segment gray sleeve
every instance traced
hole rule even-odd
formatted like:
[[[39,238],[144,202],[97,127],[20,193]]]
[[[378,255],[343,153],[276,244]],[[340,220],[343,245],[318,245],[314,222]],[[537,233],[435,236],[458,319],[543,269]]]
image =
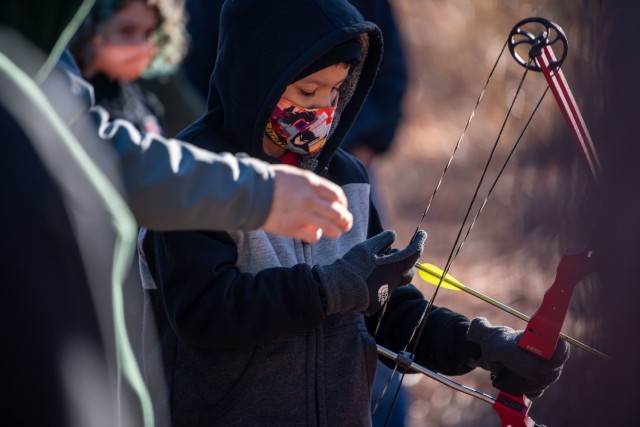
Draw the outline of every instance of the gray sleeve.
[[[107,112],[100,107],[93,107],[92,113],[97,121],[100,139],[108,140],[115,150],[130,208],[141,226],[161,231],[194,229],[207,230],[257,229],[264,223],[271,209],[274,187],[274,177],[266,162],[246,157],[238,157],[228,153],[216,154],[175,139],[166,139],[154,134],[140,134],[133,125],[123,120],[109,121]]]
[[[94,103],[92,86],[82,78],[72,57],[65,51],[56,68],[41,86],[49,98],[55,100],[56,111],[69,126],[86,151],[123,194],[139,225],[161,231],[197,229],[214,231],[258,228],[264,223],[271,209],[273,194],[273,174],[266,163],[255,159],[239,158],[229,154],[215,154],[181,141],[166,139],[154,134],[142,134],[129,122],[122,120],[110,121],[108,113],[101,107],[92,107]]]

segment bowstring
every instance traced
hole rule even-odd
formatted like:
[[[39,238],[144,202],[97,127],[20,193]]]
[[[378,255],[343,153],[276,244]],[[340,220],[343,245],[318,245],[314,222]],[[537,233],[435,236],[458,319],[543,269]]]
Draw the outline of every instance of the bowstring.
[[[468,237],[478,218],[483,210],[499,179],[503,173],[511,159],[523,136],[550,88],[547,86],[540,98],[513,146],[505,160],[500,170],[496,176],[486,195],[471,224],[468,228],[466,233],[460,245],[459,245],[453,258],[454,259],[456,258]]]
[[[456,153],[461,145],[465,135],[471,123],[489,85],[502,56],[508,44],[508,38],[503,45],[497,57],[471,112],[443,170],[439,179],[433,191],[428,200],[425,210],[424,210],[412,239],[416,236],[422,223],[426,216],[450,166]],[[398,368],[397,363],[393,369],[378,398],[371,413],[375,414],[390,384],[393,379]],[[374,338],[377,337],[378,332],[388,305],[390,298],[384,303],[374,331]],[[393,408],[400,387],[399,387],[395,394],[389,414]]]
[[[423,311],[419,321],[412,333],[406,346],[403,351],[407,350],[411,342],[414,342],[410,352],[414,352],[427,322],[428,316],[431,311],[444,279],[448,273],[464,242],[461,237],[479,194],[483,183],[487,175],[488,169],[491,164],[507,123],[520,92],[527,74],[529,70],[526,67],[506,115],[504,119],[497,137],[486,162],[482,173],[467,209],[461,225],[455,238],[454,243],[447,259],[443,273],[433,294],[428,304]],[[488,197],[488,194],[475,217],[477,218],[485,204]],[[472,223],[464,237],[466,238],[469,234]],[[500,173],[504,170],[504,166],[500,171]],[[499,174],[496,178],[498,180]]]
[[[433,192],[430,196],[426,207],[422,214],[414,235],[418,232],[422,223],[431,207],[432,202],[444,179],[456,153],[461,145],[463,139],[473,119],[481,101],[484,95],[508,43],[508,38],[503,45],[478,98],[477,99],[473,109],[467,120],[462,132],[459,137],[446,164]]]
[[[463,238],[461,239],[462,233],[468,220],[485,178],[489,167],[493,159],[497,147],[523,84],[529,70],[525,68],[524,72],[496,140],[486,163],[484,169],[459,230],[448,258],[442,275],[434,292],[431,299],[425,308],[404,350],[408,349],[410,343],[413,342],[411,353],[415,352],[417,345],[427,323],[428,317],[431,311],[443,281],[469,235],[498,181],[505,169],[521,140],[523,135],[541,103],[548,90],[545,90],[539,101],[505,160],[501,168],[497,174],[484,199],[476,213]]]
[[[524,72],[486,163],[484,169],[469,205],[447,260],[443,273],[429,302],[419,319],[403,351],[405,353],[413,341],[410,354],[414,354],[427,322],[428,316],[431,311],[443,281],[477,221],[496,185],[522,139],[528,127],[539,108],[549,88],[547,87],[544,91],[494,179],[481,204],[461,240],[460,238],[477,199],[498,145],[529,70],[526,67]],[[428,201],[427,207],[423,213],[416,231],[417,234],[450,165],[473,118],[507,44],[508,39],[503,46],[471,113],[436,186]],[[373,415],[378,407],[399,367],[398,363],[396,363],[372,411]],[[385,423],[387,426],[405,375],[409,369],[405,368],[400,373],[401,377],[396,389]],[[382,318],[386,309],[386,302],[375,330],[376,335]],[[529,62],[533,61],[532,57]]]

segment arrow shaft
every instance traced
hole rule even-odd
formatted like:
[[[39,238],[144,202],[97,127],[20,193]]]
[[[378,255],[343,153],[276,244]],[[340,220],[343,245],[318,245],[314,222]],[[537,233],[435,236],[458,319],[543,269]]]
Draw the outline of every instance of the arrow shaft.
[[[526,322],[530,321],[531,317],[519,311],[476,290],[465,285],[460,285],[450,282],[450,284],[469,294],[502,310]],[[593,348],[582,342],[563,333],[560,333],[560,338],[572,345],[573,345],[599,357],[605,359],[609,359],[609,356]],[[431,273],[427,269],[416,262],[415,267],[423,271]]]

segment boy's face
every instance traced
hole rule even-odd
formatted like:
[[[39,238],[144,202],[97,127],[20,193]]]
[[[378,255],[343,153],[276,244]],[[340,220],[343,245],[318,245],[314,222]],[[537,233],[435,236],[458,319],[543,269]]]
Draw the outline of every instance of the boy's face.
[[[287,86],[282,96],[286,100],[300,107],[307,109],[314,109],[318,108],[329,107],[336,104],[338,94],[338,90],[348,75],[349,69],[349,65],[343,63],[339,63],[320,70],[293,83]],[[271,141],[265,136],[263,140],[263,146],[266,153],[273,157],[280,158],[287,150]]]
[[[289,85],[281,97],[301,107],[309,109],[327,107],[334,104],[338,95],[338,90],[348,75],[349,67],[347,64],[341,63],[320,70]]]

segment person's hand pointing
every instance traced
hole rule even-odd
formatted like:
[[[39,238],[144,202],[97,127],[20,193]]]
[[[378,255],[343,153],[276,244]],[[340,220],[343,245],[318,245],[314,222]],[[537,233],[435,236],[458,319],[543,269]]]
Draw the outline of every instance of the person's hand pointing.
[[[263,226],[264,231],[300,239],[309,242],[316,242],[324,235],[330,238],[336,238],[342,233],[350,230],[354,219],[348,209],[346,196],[339,186],[311,172],[288,165],[271,165],[271,169],[275,172],[275,186],[271,210]]]

